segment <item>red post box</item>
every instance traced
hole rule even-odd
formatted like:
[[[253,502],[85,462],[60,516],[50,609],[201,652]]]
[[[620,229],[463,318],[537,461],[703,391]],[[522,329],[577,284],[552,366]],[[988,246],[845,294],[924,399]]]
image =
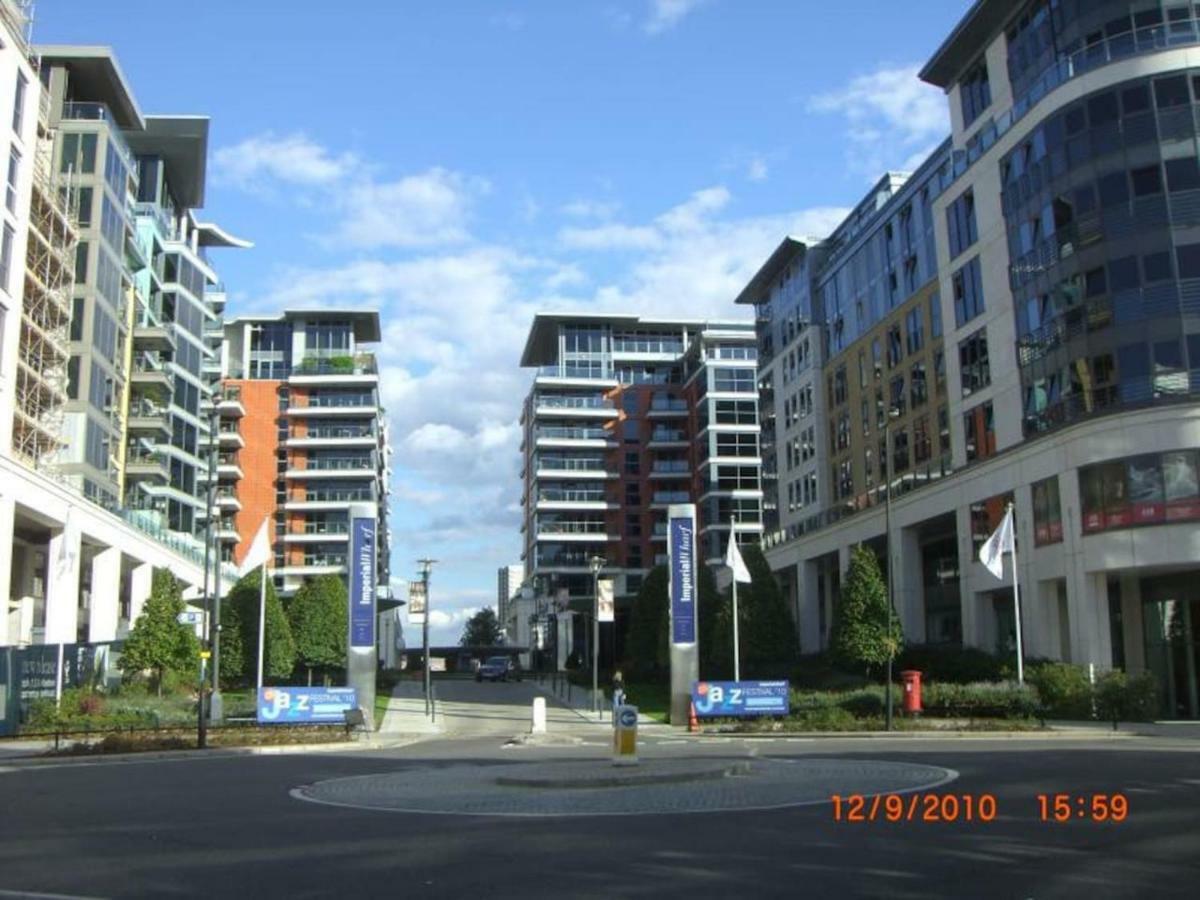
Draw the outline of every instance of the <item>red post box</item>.
[[[921,672],[913,670],[907,670],[900,673],[904,689],[903,696],[903,707],[905,714],[914,715],[921,713],[922,709],[921,698]]]

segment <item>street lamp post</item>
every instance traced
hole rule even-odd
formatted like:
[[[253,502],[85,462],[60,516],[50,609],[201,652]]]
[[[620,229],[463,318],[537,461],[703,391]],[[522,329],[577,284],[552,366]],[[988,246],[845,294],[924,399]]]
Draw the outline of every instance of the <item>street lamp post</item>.
[[[207,515],[205,530],[203,588],[204,604],[204,625],[201,630],[211,654],[215,644],[212,614],[218,603],[210,592],[210,559],[215,558],[215,567],[219,572],[220,560],[213,547],[214,535],[213,518],[215,511],[215,471],[218,418],[217,408],[215,403],[210,413],[209,459],[208,464]],[[197,747],[204,750],[207,740],[207,722],[205,696],[205,680],[206,659],[202,655],[200,662],[197,720]],[[216,684],[214,668],[213,687],[215,691]]]
[[[888,604],[885,638],[888,643],[888,654],[886,664],[886,696],[885,729],[890,732],[893,728],[893,664],[895,649],[892,643],[894,604],[893,558],[891,546],[891,528],[890,523],[892,472],[892,457],[893,449],[890,438],[891,421],[899,417],[899,411],[894,407],[890,407],[884,427],[885,461],[885,541],[887,557],[887,565],[886,569]]]
[[[417,560],[420,566],[425,598],[425,612],[422,623],[424,671],[423,675],[426,715],[430,715],[431,703],[431,672],[429,654],[429,621],[431,609],[429,594],[429,579],[432,567],[437,561],[429,558]]]
[[[600,709],[598,697],[599,625],[599,608],[598,575],[607,560],[595,554],[588,560],[593,576],[593,631],[592,664],[592,700],[593,712],[599,715]]]

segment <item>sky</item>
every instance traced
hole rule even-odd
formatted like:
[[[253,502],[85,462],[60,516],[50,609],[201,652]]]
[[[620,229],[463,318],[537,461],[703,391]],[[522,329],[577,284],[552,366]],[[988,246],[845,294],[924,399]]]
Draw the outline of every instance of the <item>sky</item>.
[[[969,0],[843,0],[343,0],[339,4],[310,0],[36,0],[34,42],[111,45],[144,113],[211,116],[206,205],[199,216],[255,243],[251,250],[223,250],[216,262],[230,293],[228,315],[296,307],[379,308],[383,324],[381,391],[393,442],[392,573],[398,589],[422,556],[438,559],[430,582],[432,642],[456,644],[466,617],[495,600],[497,568],[520,560],[520,411],[532,377],[518,362],[533,315],[540,310],[747,318],[733,299],[785,234],[825,235],[886,170],[910,170],[950,131],[945,97],[915,75],[970,5]]]

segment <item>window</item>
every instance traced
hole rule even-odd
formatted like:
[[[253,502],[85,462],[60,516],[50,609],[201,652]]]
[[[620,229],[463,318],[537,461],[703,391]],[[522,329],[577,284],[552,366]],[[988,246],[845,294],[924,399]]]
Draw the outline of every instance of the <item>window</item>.
[[[925,366],[925,362],[919,362],[913,366],[910,372],[910,397],[911,405],[914,409],[926,403],[928,399],[928,393]]]
[[[17,80],[15,89],[12,126],[13,130],[20,136],[24,115],[24,107],[28,84],[27,80],[23,73],[18,72]]]
[[[625,486],[625,502],[627,506],[634,507],[638,507],[641,503],[639,482],[635,481],[628,481]]]
[[[956,325],[960,327],[984,311],[984,304],[979,257],[977,256],[953,274],[952,280],[955,307]]]
[[[946,214],[951,258],[955,258],[975,243],[977,235],[973,190],[969,189],[947,207]]]
[[[887,363],[889,369],[893,368],[898,365],[903,356],[903,352],[901,327],[898,323],[889,327],[887,334]]]
[[[1101,206],[1106,208],[1126,203],[1129,196],[1129,192],[1126,174],[1123,170],[1102,176],[1097,181],[1098,192]]]
[[[1190,97],[1186,77],[1181,75],[1173,77],[1161,79],[1154,83],[1154,89],[1156,104],[1159,109],[1185,105],[1190,103]]]
[[[4,225],[2,240],[0,240],[0,290],[11,295],[10,282],[14,233],[13,229],[9,224]]]
[[[907,429],[899,428],[892,432],[893,451],[892,468],[893,473],[906,471],[910,465],[909,454],[909,441]]]
[[[892,378],[889,387],[889,409],[897,411],[901,416],[905,411],[906,407],[905,396],[905,380],[903,375]]]
[[[638,452],[626,452],[625,457],[625,473],[633,475],[639,474],[640,470],[640,458]]]
[[[1190,155],[1184,158],[1167,160],[1165,164],[1167,183],[1169,192],[1173,193],[1200,188],[1200,165],[1195,156]]]
[[[926,416],[920,416],[913,421],[913,450],[915,463],[919,464],[929,460],[932,452],[930,437],[928,429],[928,420]]]
[[[755,373],[754,369],[740,368],[726,368],[722,367],[713,369],[713,392],[756,393]]]
[[[640,442],[639,425],[639,421],[627,419],[622,423],[623,427],[623,441],[627,444],[636,444]]]
[[[6,207],[11,212],[16,213],[17,193],[21,155],[19,151],[15,146],[11,146],[7,174],[6,197]]]
[[[981,60],[971,68],[960,83],[961,108],[964,128],[970,125],[991,104],[990,84],[985,60]],[[1186,83],[1183,88],[1186,94]]]
[[[1035,547],[1059,543],[1063,540],[1061,510],[1057,475],[1032,484],[1032,495]]]
[[[1129,256],[1114,260],[1109,263],[1109,285],[1112,291],[1118,291],[1136,289],[1140,283],[1138,260],[1136,256]]]
[[[942,336],[942,321],[939,295],[935,293],[929,300],[929,313],[931,328],[931,337],[938,338]]]
[[[964,432],[966,440],[966,458],[968,463],[988,458],[996,453],[992,402],[988,401],[973,408],[964,414]]]
[[[920,306],[916,306],[906,314],[906,348],[909,355],[915,354],[922,349],[924,341],[922,311]]]
[[[1200,278],[1200,243],[1192,243],[1175,247],[1178,266],[1178,278],[1183,279],[1189,279]]]
[[[1134,195],[1139,197],[1162,194],[1162,185],[1161,170],[1157,164],[1151,166],[1135,169],[1130,172]]]
[[[990,370],[988,356],[986,329],[981,329],[959,344],[960,368],[962,395],[966,397],[990,384]]]

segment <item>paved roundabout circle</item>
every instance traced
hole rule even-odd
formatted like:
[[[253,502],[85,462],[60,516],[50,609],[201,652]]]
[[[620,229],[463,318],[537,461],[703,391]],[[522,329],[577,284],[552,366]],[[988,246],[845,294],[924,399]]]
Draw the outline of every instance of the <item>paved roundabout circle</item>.
[[[607,760],[410,768],[393,772],[334,779],[296,788],[290,792],[296,799],[328,805],[392,812],[486,816],[575,816],[680,814],[772,809],[827,803],[832,795],[904,793],[935,788],[959,777],[957,772],[941,767],[885,761],[821,759],[774,759],[756,758],[732,760],[649,760],[637,768],[615,769]]]

